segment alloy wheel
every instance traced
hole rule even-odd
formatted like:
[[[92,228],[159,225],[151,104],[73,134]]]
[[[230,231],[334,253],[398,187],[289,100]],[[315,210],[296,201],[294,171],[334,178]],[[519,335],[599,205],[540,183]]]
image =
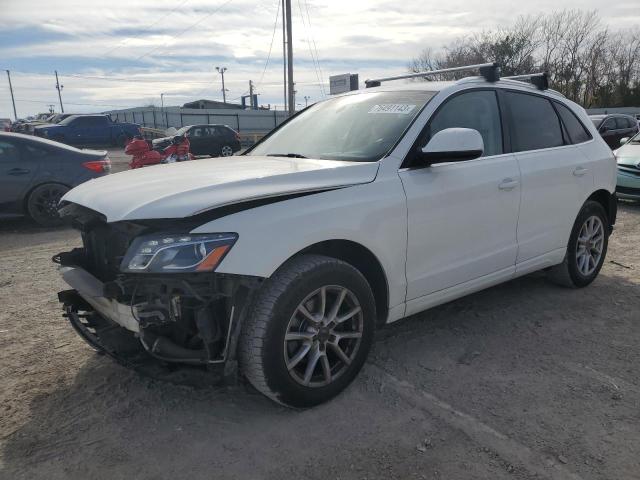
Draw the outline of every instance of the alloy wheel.
[[[221,156],[226,157],[231,156],[233,155],[233,151],[231,147],[227,145],[226,145],[222,147],[221,152]]]
[[[31,201],[30,208],[30,213],[36,222],[50,222],[59,219],[58,209],[58,205],[62,197],[68,190],[67,188],[57,185],[49,185],[39,190]]]
[[[317,289],[300,302],[288,324],[284,340],[284,356],[287,370],[292,378],[298,383],[307,387],[324,387],[333,382],[345,372],[356,356],[361,343],[364,325],[362,308],[355,295],[348,289],[341,286],[328,285]]]
[[[576,263],[578,271],[584,276],[589,276],[595,271],[601,259],[603,251],[605,235],[604,226],[601,220],[598,216],[593,215],[587,218],[582,226],[578,236],[576,248]]]

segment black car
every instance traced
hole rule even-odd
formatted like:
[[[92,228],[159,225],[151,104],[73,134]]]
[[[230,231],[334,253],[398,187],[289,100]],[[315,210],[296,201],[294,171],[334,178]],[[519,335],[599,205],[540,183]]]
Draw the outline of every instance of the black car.
[[[167,147],[171,142],[173,136],[184,135],[188,137],[190,144],[190,150],[193,155],[226,156],[230,156],[241,149],[239,134],[228,126],[222,125],[204,124],[206,125],[195,125],[185,126],[176,131],[172,136],[157,139],[153,140],[153,148],[157,150],[161,150]]]
[[[61,223],[57,210],[58,201],[68,190],[90,179],[102,176],[110,172],[111,164],[106,151],[82,150],[56,142],[16,133],[0,132],[0,218],[28,215],[42,226],[54,226]]]
[[[620,139],[634,136],[639,130],[637,120],[632,116],[621,114],[604,114],[602,115],[590,115],[590,118],[598,130],[598,131],[610,148],[615,149],[620,148]]]

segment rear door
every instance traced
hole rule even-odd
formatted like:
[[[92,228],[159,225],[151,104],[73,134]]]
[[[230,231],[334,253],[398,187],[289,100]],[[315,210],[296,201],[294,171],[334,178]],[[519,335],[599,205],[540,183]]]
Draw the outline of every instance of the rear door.
[[[524,92],[506,91],[504,95],[510,114],[511,143],[520,169],[522,182],[520,211],[517,234],[518,240],[517,268],[526,268],[526,263],[536,264],[544,255],[566,247],[570,232],[577,215],[586,197],[593,189],[593,165],[573,144],[551,100],[543,96]],[[586,131],[586,139],[590,141],[590,135]],[[569,110],[569,115],[577,120]]]
[[[0,213],[11,214],[17,214],[21,213],[21,201],[24,195],[29,189],[35,176],[38,166],[37,161],[30,159],[21,148],[22,144],[16,140],[2,137],[0,140]]]

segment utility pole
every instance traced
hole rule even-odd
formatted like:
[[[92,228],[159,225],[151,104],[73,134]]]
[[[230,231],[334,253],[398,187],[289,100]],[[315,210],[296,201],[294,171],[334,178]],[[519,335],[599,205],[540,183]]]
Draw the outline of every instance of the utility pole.
[[[249,80],[249,88],[250,102],[251,110],[256,109],[257,105],[254,105],[253,87],[253,83],[252,80]]]
[[[287,76],[288,98],[288,102],[289,114],[292,115],[295,113],[295,104],[293,80],[293,62],[292,27],[291,0],[285,0],[286,10],[286,21],[287,43]]]
[[[216,70],[221,74],[222,79],[222,83],[223,103],[227,104],[226,103],[226,92],[224,78],[224,74],[227,70],[227,67],[220,67],[216,66]]]
[[[62,104],[61,93],[62,88],[63,90],[63,85],[61,85],[59,84],[58,73],[56,69],[55,73],[56,81],[56,88],[58,92],[59,99],[61,111],[61,113],[64,113],[63,102]]]
[[[18,119],[16,109],[14,96],[12,86],[10,74],[10,71],[7,69],[6,71],[8,79],[11,97],[12,101],[14,115],[16,122]]]
[[[304,98],[305,102],[305,108],[308,107],[308,100],[312,99],[311,98],[310,96],[306,96],[305,94]]]
[[[288,110],[287,106],[288,102],[287,89],[287,62],[286,39],[286,13],[285,0],[282,0],[282,21],[283,55],[283,76],[284,98],[284,106],[283,110],[286,111]]]

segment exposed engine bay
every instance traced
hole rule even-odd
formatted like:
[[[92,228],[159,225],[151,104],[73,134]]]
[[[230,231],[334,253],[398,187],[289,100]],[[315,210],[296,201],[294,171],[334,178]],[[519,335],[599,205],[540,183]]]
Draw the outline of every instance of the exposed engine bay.
[[[260,278],[210,272],[184,273],[141,273],[123,272],[120,267],[132,243],[141,237],[159,231],[166,232],[168,225],[177,231],[189,231],[183,221],[119,222],[107,224],[101,214],[72,203],[60,210],[82,234],[83,246],[54,256],[53,261],[59,264],[62,277],[73,289],[59,292],[59,299],[72,325],[82,338],[94,348],[113,357],[121,363],[136,368],[151,358],[165,363],[207,367],[207,370],[224,371],[225,377],[235,373],[235,346],[242,318],[253,293],[260,283]]]

